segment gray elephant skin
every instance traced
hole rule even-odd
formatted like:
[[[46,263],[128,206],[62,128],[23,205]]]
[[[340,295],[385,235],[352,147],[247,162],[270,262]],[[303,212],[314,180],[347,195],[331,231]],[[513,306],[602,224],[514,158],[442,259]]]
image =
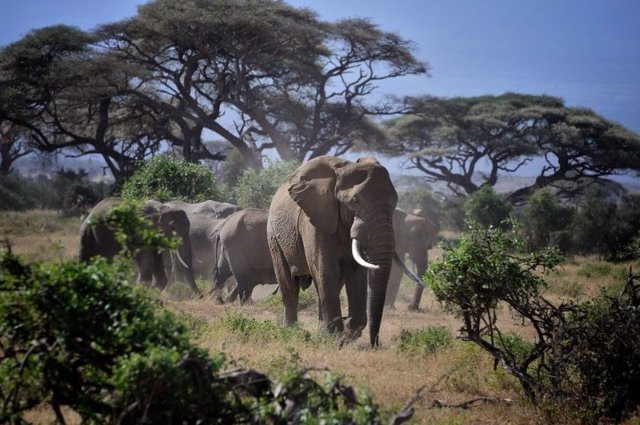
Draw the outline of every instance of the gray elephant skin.
[[[434,222],[428,219],[396,209],[393,218],[396,251],[402,260],[407,256],[416,265],[416,273],[419,277],[423,276],[427,269],[428,265],[428,250],[433,247],[438,231],[438,229]],[[389,308],[395,308],[395,303],[399,289],[403,271],[394,263],[390,275],[385,302],[385,306]],[[424,285],[416,285],[411,303],[409,305],[409,310],[418,310],[421,299],[424,289]]]
[[[213,272],[216,265],[215,238],[214,230],[218,224],[241,208],[232,204],[208,200],[200,203],[189,203],[181,201],[169,201],[164,204],[170,207],[184,211],[190,223],[189,238],[193,255],[192,260],[194,276],[201,278],[209,282],[213,282]],[[183,281],[186,277],[175,254],[173,254],[171,260],[166,263],[172,266],[171,280]]]
[[[217,265],[214,272],[214,283],[212,295],[218,302],[224,302],[221,295],[228,278],[234,277],[237,284],[226,301],[234,301],[237,295],[242,303],[250,302],[254,287],[259,284],[277,284],[267,240],[267,226],[268,214],[264,211],[253,209],[246,209],[234,213],[219,224],[216,229],[216,241]]]
[[[186,277],[185,281],[195,293],[200,293],[196,285],[193,275],[193,268],[191,263],[192,251],[189,239],[189,232],[190,224],[184,211],[168,206],[156,201],[150,200],[143,204],[141,214],[152,222],[156,229],[168,236],[176,235],[181,238],[182,242],[177,251]],[[120,247],[111,228],[103,224],[89,225],[93,219],[108,214],[111,209],[121,204],[123,199],[112,197],[103,200],[94,207],[81,226],[80,252],[79,256],[81,261],[86,261],[95,256],[102,256],[110,260],[120,251]],[[143,248],[136,253],[135,259],[139,269],[138,281],[150,285],[153,280],[158,288],[163,289],[167,286],[166,266],[163,259],[163,253]]]
[[[321,156],[302,164],[275,194],[270,207],[267,228],[267,237],[276,276],[283,299],[285,324],[294,324],[297,320],[300,278],[312,278],[315,283],[319,301],[319,327],[335,334],[342,334],[342,341],[347,342],[360,336],[364,327],[368,324],[371,346],[377,346],[387,287],[394,249],[394,237],[392,219],[398,197],[387,170],[372,158],[362,158],[355,162],[329,156]],[[346,289],[348,304],[348,317],[343,320],[339,296],[342,286]],[[367,288],[371,292],[367,298]]]

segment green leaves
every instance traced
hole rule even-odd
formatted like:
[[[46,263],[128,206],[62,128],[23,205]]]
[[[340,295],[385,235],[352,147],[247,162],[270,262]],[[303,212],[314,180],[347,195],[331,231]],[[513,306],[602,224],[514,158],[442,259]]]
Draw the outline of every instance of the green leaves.
[[[268,210],[273,196],[280,185],[284,183],[292,172],[300,165],[297,161],[284,161],[282,162],[277,162],[262,170],[257,170],[250,168],[243,172],[234,188],[234,195],[238,205],[244,208],[256,208],[264,210]]]
[[[127,180],[122,189],[122,197],[127,199],[140,200],[154,199],[163,202],[171,200],[180,200],[192,203],[210,200],[223,201],[222,191],[218,188],[214,177],[210,170],[204,166],[160,155],[155,157],[140,168],[131,178]]]
[[[443,245],[443,259],[431,265],[425,276],[426,282],[432,289],[439,300],[443,302],[448,309],[461,317],[471,313],[481,315],[489,308],[495,308],[499,300],[516,300],[539,292],[546,284],[537,271],[551,270],[560,263],[561,258],[553,251],[524,255],[519,253],[523,245],[514,232],[493,228],[484,228],[471,222],[468,233],[464,234],[456,246]]]

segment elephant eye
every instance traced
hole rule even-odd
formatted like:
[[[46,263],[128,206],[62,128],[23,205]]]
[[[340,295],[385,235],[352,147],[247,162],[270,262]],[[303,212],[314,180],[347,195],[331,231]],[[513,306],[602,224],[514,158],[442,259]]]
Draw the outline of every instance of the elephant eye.
[[[358,204],[359,200],[357,195],[353,195],[350,201],[353,204]]]

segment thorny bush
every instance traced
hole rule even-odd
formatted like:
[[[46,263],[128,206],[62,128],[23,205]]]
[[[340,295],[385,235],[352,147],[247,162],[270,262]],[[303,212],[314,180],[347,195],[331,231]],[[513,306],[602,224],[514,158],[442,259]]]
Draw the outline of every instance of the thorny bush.
[[[604,419],[620,420],[635,412],[640,405],[640,396],[636,391],[640,386],[640,292],[630,275],[625,293],[618,296],[603,294],[597,299],[583,304],[571,303],[554,304],[544,297],[544,272],[552,270],[560,264],[561,259],[554,250],[524,254],[516,229],[504,230],[491,227],[487,228],[471,223],[468,230],[456,246],[443,245],[443,259],[432,265],[424,278],[444,307],[463,321],[462,338],[473,342],[492,355],[495,360],[494,367],[501,365],[519,381],[526,397],[553,415],[573,415],[588,423]],[[520,316],[534,329],[535,339],[528,342],[514,340],[513,334],[503,331],[498,320],[498,309],[505,307]]]

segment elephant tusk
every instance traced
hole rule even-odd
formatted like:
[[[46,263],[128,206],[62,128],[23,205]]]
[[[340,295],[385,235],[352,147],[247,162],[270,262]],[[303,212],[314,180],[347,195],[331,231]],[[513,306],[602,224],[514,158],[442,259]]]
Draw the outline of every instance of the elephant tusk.
[[[178,250],[176,250],[176,256],[181,265],[187,269],[187,270],[190,269],[190,268],[185,261],[181,256]]]
[[[412,271],[407,267],[400,257],[398,253],[394,249],[394,254],[393,259],[404,273],[420,287],[424,287],[425,285],[419,277]]]
[[[378,269],[381,267],[380,266],[369,263],[363,259],[360,253],[359,244],[359,243],[356,239],[352,239],[352,254],[356,262],[362,266],[371,269]]]

